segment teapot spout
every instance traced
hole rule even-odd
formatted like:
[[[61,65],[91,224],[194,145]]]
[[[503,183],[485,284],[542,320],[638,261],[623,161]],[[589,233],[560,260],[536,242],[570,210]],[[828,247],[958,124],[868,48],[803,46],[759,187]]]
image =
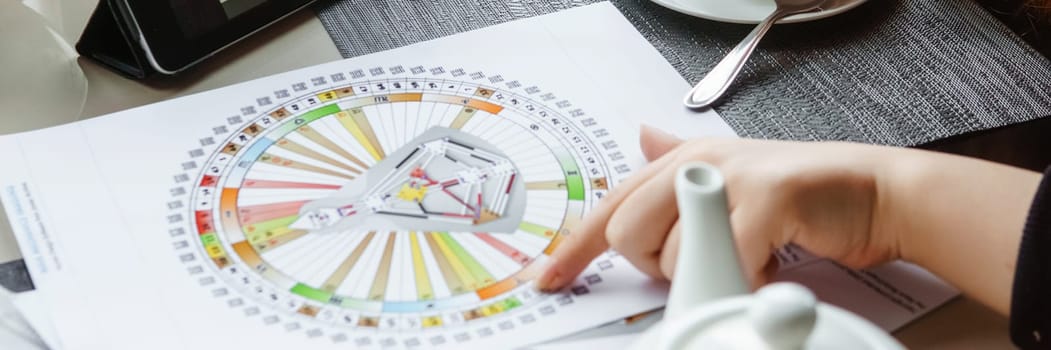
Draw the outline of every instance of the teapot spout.
[[[730,224],[724,180],[718,169],[708,163],[697,162],[686,164],[679,168],[675,184],[681,231],[681,237],[677,263],[666,311],[667,317],[672,318],[700,304],[735,295],[747,294],[749,289],[740,264]]]

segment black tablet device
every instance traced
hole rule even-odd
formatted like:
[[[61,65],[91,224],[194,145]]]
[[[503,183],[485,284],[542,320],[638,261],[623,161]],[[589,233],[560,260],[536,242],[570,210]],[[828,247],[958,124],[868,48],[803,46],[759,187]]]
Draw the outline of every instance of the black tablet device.
[[[127,74],[139,77],[150,74],[133,72],[135,67],[121,67],[138,63],[144,71],[154,70],[164,74],[175,74],[195,64],[243,38],[310,4],[316,0],[101,0],[99,7],[93,15],[78,47],[84,44],[89,55]],[[102,46],[113,46],[112,42],[119,42],[118,38],[101,39],[96,37],[123,35],[125,43],[131,48],[131,57],[118,57],[108,54],[109,50],[90,50]],[[112,23],[104,25],[95,23],[103,21],[104,16]]]

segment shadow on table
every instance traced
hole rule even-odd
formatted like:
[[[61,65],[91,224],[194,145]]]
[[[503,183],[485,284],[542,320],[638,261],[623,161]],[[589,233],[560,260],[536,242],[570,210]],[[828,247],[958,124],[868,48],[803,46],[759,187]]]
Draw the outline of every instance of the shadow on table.
[[[281,36],[288,35],[293,29],[303,25],[317,17],[311,9],[305,9],[279,21],[240,41],[176,75],[168,75],[156,74],[146,79],[135,81],[152,89],[176,91],[182,91],[209,76],[214,74],[230,65],[230,63],[261,49],[270,42]],[[98,64],[89,60],[87,64]],[[248,78],[257,78],[263,75],[257,76]]]
[[[1041,172],[1051,164],[1051,131],[1051,117],[1045,117],[1034,120],[989,130],[968,133],[920,145],[918,148],[978,158]]]
[[[930,350],[951,349],[1011,349],[1010,342],[1008,338],[1008,320],[990,309],[971,299],[962,296],[913,322],[908,326],[894,333],[895,337],[910,348]]]
[[[772,28],[760,44],[760,48],[765,54],[778,57],[797,52],[809,52],[823,54],[832,54],[837,49],[862,45],[868,40],[877,36],[879,31],[884,30],[883,26],[900,7],[901,0],[885,0],[881,1],[871,1],[838,15],[818,20],[799,23],[778,25]],[[781,59],[777,65],[767,64],[753,64],[747,68],[751,71],[741,77],[742,82],[731,88],[730,93],[736,92],[737,87],[753,84],[762,84],[763,79],[778,79],[782,70],[791,69],[790,65],[797,62]]]
[[[778,26],[768,34],[771,40],[763,47],[771,49],[790,49],[797,50],[801,47],[811,47],[815,48],[826,47],[840,47],[842,43],[862,40],[873,32],[880,29],[881,24],[886,23],[900,7],[901,0],[884,0],[882,1],[870,1],[846,12],[838,15],[818,20]]]

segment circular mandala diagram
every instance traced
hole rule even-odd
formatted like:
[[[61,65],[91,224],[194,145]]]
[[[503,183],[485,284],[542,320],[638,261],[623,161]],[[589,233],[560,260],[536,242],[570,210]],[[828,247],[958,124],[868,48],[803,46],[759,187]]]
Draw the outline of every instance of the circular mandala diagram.
[[[193,217],[201,248],[220,277],[242,292],[298,318],[316,320],[341,327],[403,330],[453,326],[514,311],[538,297],[527,285],[537,272],[536,265],[548,256],[589,207],[608,190],[611,177],[608,159],[578,120],[521,94],[464,81],[441,79],[391,78],[354,83],[292,96],[247,120],[210,156],[193,193]]]

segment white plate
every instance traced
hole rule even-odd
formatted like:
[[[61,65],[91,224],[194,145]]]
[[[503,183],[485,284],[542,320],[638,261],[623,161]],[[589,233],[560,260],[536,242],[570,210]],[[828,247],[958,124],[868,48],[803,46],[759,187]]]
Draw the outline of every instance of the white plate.
[[[655,3],[673,10],[686,14],[707,19],[724,22],[753,24],[758,23],[774,11],[775,7],[774,0],[650,0]],[[865,2],[865,0],[833,0],[822,11],[797,15],[778,21],[778,23],[792,23],[809,21],[829,17],[849,10]]]

